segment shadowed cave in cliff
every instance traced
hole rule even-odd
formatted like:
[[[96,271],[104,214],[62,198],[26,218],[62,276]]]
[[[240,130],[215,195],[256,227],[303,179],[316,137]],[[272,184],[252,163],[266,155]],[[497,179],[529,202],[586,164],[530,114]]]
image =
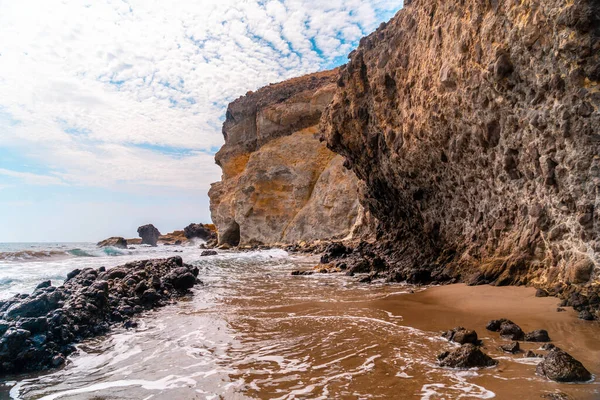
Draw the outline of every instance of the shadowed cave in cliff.
[[[220,244],[227,244],[231,246],[239,246],[241,238],[240,231],[240,225],[234,220],[224,231],[221,235],[220,240]]]

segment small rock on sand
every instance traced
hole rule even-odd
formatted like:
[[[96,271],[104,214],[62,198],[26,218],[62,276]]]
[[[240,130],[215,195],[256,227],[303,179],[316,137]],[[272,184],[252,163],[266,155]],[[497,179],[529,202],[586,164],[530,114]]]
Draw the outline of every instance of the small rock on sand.
[[[592,375],[583,365],[583,364],[564,351],[558,348],[555,348],[550,351],[538,365],[536,371],[540,375],[557,382],[585,382],[592,379]]]
[[[446,338],[449,341],[458,343],[462,345],[467,343],[478,344],[479,342],[477,333],[473,330],[468,330],[462,327],[457,327],[442,334],[442,337]]]
[[[519,352],[520,352],[520,346],[518,342],[512,342],[512,343],[500,346],[500,349],[507,353],[515,354]]]
[[[532,342],[549,342],[551,341],[548,333],[546,330],[535,330],[525,335],[525,341]]]
[[[468,343],[450,352],[444,352],[438,356],[439,365],[443,367],[456,368],[462,369],[491,367],[497,365],[497,361],[493,359],[481,351],[480,348],[472,344]]]

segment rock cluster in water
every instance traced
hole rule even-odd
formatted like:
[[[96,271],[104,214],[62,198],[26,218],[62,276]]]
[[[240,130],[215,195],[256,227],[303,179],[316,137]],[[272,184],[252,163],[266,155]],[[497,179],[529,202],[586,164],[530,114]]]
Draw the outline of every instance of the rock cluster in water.
[[[330,151],[317,137],[320,133],[317,126],[323,111],[331,101],[336,88],[337,70],[314,74],[269,86],[240,98],[229,105],[223,129],[225,144],[216,155],[216,161],[223,171],[221,182],[213,184],[210,193],[212,218],[218,229],[220,245],[242,246],[284,244],[321,239],[345,238],[350,232],[362,213],[358,203],[357,178],[343,166],[343,158]]]
[[[131,318],[145,310],[163,306],[185,293],[197,283],[198,269],[184,263],[179,256],[170,259],[139,261],[106,270],[102,268],[98,270],[90,268],[72,271],[63,285],[59,287],[52,287],[49,281],[40,284],[31,295],[18,295],[0,304],[0,376],[57,367],[63,364],[66,356],[75,350],[73,344],[86,338],[106,333],[112,324],[121,323],[132,326]]]
[[[545,356],[537,354],[530,350],[526,353],[525,357],[543,358],[536,368],[536,373],[549,379],[559,382],[586,382],[592,380],[592,375],[582,364],[567,353],[550,343],[550,339],[547,330],[536,330],[527,334],[515,323],[507,319],[491,320],[486,326],[487,330],[500,333],[503,338],[513,340],[513,342],[500,346],[501,350],[507,353],[516,354],[522,351],[518,341],[541,342],[547,343],[541,349],[549,352]],[[483,343],[479,340],[476,332],[462,327],[458,327],[442,333],[442,337],[461,346],[450,351],[446,351],[438,355],[438,364],[443,367],[460,369],[481,368],[491,367],[497,365],[498,361],[493,359],[483,352],[480,347]]]

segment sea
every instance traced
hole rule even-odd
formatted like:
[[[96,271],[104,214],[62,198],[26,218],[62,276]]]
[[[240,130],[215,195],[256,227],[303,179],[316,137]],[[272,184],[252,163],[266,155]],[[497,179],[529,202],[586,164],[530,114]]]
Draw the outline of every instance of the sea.
[[[129,249],[99,248],[94,243],[34,243],[0,244],[0,298],[7,298],[17,293],[30,293],[42,281],[49,280],[59,286],[72,269],[112,267],[136,260],[178,256],[199,268],[202,282],[176,304],[144,313],[135,329],[114,326],[110,334],[81,342],[62,368],[34,374],[0,377],[0,399],[140,399],[423,399],[536,399],[563,391],[575,399],[599,399],[600,391],[597,381],[579,385],[559,385],[534,374],[539,359],[504,354],[498,347],[505,341],[483,328],[489,315],[463,311],[454,301],[436,301],[433,295],[453,288],[419,287],[382,281],[367,285],[343,274],[320,274],[316,268],[318,257],[292,254],[280,249],[256,251],[219,251],[217,256],[204,257],[200,242],[179,246],[133,246]],[[595,374],[600,373],[600,326],[580,324],[574,316],[555,313],[552,299],[540,299],[550,318],[545,318],[542,311],[536,313],[538,319],[520,320],[525,329],[542,324],[550,331],[556,344],[570,351]],[[457,324],[477,329],[485,344],[485,351],[501,362],[497,368],[460,371],[439,368],[436,363],[437,354],[454,347],[439,335]],[[292,276],[291,272],[298,269],[316,271],[311,276]],[[495,288],[484,289],[476,295],[484,299],[494,294]]]

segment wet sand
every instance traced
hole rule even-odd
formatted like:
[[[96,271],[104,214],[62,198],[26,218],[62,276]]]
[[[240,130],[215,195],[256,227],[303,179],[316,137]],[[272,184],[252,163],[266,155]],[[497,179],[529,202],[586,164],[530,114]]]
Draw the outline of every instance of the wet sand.
[[[478,379],[473,381],[496,393],[498,399],[513,398],[518,395],[526,399],[540,397],[539,389],[534,385],[526,385],[527,378],[539,380],[543,379],[535,375],[535,366],[515,363],[523,354],[509,355],[498,350],[498,345],[511,342],[500,338],[498,334],[485,329],[487,322],[493,319],[507,318],[518,324],[526,332],[538,329],[546,329],[555,345],[567,351],[586,366],[596,377],[600,376],[600,323],[579,320],[575,311],[570,308],[563,312],[557,312],[559,300],[553,297],[539,298],[535,297],[535,289],[522,287],[467,286],[462,284],[429,288],[416,294],[396,296],[372,303],[376,307],[380,307],[393,313],[398,312],[403,315],[403,324],[427,331],[439,331],[461,326],[476,330],[483,341],[486,351],[495,358],[502,358],[498,369],[500,377]],[[591,384],[562,384],[547,382],[548,392],[555,390],[570,394],[577,399],[600,399],[600,386],[597,381]],[[526,351],[530,349],[541,355],[546,352],[538,350],[542,344],[521,342],[521,348]],[[500,378],[519,381],[518,391]]]

